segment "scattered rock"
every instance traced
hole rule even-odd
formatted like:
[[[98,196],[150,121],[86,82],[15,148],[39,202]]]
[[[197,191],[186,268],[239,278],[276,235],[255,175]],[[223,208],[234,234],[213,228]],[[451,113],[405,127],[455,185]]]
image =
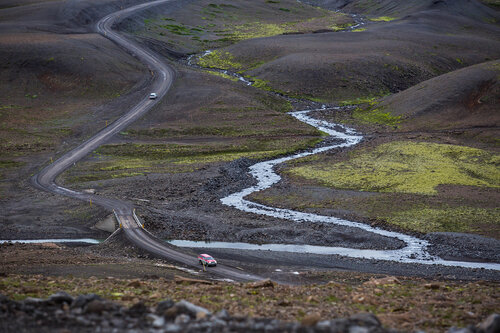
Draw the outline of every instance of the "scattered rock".
[[[429,289],[436,290],[440,288],[440,285],[436,283],[427,283],[423,285],[425,288]]]
[[[59,304],[63,303],[72,304],[73,302],[73,297],[63,291],[61,291],[57,293],[50,296],[49,296],[48,300],[54,303]]]
[[[175,306],[169,308],[162,314],[168,319],[173,319],[177,316],[178,312],[178,308]]]
[[[358,326],[351,326],[350,325],[348,333],[369,333],[370,331],[370,329],[366,327]]]
[[[222,320],[226,320],[230,317],[228,312],[226,311],[228,310],[223,309],[221,310],[215,315],[216,317],[217,318]]]
[[[179,284],[183,283],[190,284],[205,284],[210,285],[214,284],[210,281],[207,281],[205,280],[188,278],[176,275],[174,278],[175,282]]]
[[[251,283],[247,283],[246,286],[248,288],[274,288],[276,285],[277,284],[270,279],[266,279],[264,280],[263,280]]]
[[[190,316],[185,314],[181,314],[176,317],[174,322],[179,325],[181,324],[185,324],[189,323],[190,319]]]
[[[101,314],[102,312],[107,311],[113,310],[114,306],[114,304],[106,301],[103,301],[95,299],[88,303],[85,309],[85,313],[92,313]]]
[[[380,320],[373,314],[371,313],[359,313],[350,317],[350,320],[357,322],[359,324],[363,324],[366,326],[372,326],[377,327],[381,326]]]
[[[186,314],[193,318],[196,318],[198,313],[201,312],[205,313],[205,315],[211,315],[211,312],[204,308],[193,304],[184,300],[179,301],[175,306],[178,310],[178,312],[182,314]]]
[[[168,299],[158,303],[156,307],[156,314],[161,315],[165,315],[165,313],[168,309],[172,308],[175,304],[174,300]]]
[[[164,332],[169,333],[174,333],[181,332],[181,327],[179,325],[175,324],[168,324],[165,328]]]
[[[74,299],[74,300],[71,305],[71,308],[82,308],[90,302],[94,300],[101,300],[103,299],[99,296],[95,294],[88,294],[86,295],[80,295]]]
[[[140,280],[134,280],[129,283],[128,284],[127,286],[135,288],[137,288],[141,287],[142,283]]]
[[[25,304],[34,305],[38,305],[46,302],[44,301],[46,300],[40,299],[42,298],[27,297],[24,301]]]
[[[307,315],[301,320],[302,325],[307,326],[313,326],[317,324],[321,319],[321,316],[317,313],[312,313]]]
[[[41,243],[40,245],[45,248],[60,249],[60,246],[56,245],[58,244],[52,243]]]
[[[483,332],[486,333],[491,333],[500,332],[500,314],[492,314],[477,327]]]
[[[290,306],[293,304],[290,301],[286,300],[280,300],[282,301],[278,302],[278,305],[281,306]]]
[[[153,314],[149,314],[146,316],[146,320],[155,328],[160,328],[164,326],[165,324],[165,319],[164,317]]]
[[[133,317],[140,317],[149,311],[148,307],[142,302],[135,303],[137,304],[132,305],[128,311],[129,315]]]
[[[200,311],[196,313],[196,320],[201,320],[206,318],[207,316],[207,312]]]
[[[388,285],[391,284],[401,284],[401,283],[396,277],[392,276],[387,276],[387,277],[376,279],[373,278],[363,284],[363,285],[370,286]]]
[[[1,323],[11,331],[50,331],[62,332],[70,327],[72,331],[91,331],[108,332],[125,331],[200,332],[309,332],[388,333],[396,331],[383,328],[377,317],[370,313],[360,313],[347,318],[340,318],[329,320],[322,320],[319,313],[308,313],[300,323],[280,321],[276,319],[266,318],[251,318],[243,316],[231,316],[226,310],[222,310],[213,316],[209,310],[191,303],[184,300],[176,303],[171,300],[164,300],[151,309],[140,301],[129,308],[102,299],[98,296],[93,294],[80,296],[73,298],[64,292],[59,292],[46,299],[28,298],[21,302],[17,302],[0,295],[0,313]],[[470,326],[466,328],[451,328],[447,333],[488,333],[499,332],[500,322],[500,315],[493,314],[477,326]],[[31,325],[36,325],[36,330]]]

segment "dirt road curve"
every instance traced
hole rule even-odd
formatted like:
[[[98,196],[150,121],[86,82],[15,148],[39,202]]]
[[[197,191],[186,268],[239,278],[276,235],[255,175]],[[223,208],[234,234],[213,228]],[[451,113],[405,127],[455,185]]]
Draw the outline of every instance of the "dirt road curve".
[[[164,96],[171,86],[175,76],[174,70],[153,53],[128,40],[112,30],[113,24],[134,12],[148,7],[171,1],[172,0],[161,0],[135,6],[110,14],[99,21],[96,26],[97,32],[124,48],[149,67],[155,77],[150,85],[150,91],[158,93],[158,99],[152,101],[146,96],[125,114],[109,126],[101,130],[97,134],[74,149],[65,154],[32,177],[31,181],[38,188],[50,192],[86,201],[92,200],[93,203],[114,211],[128,239],[137,246],[157,256],[176,261],[186,265],[198,267],[196,258],[165,244],[162,240],[158,239],[140,227],[134,218],[132,203],[74,191],[60,186],[55,183],[56,177],[77,162],[106,142],[114,135],[121,131],[147,112]],[[209,269],[211,273],[220,277],[242,281],[259,279],[258,276],[247,274],[239,270],[219,265],[218,267]]]

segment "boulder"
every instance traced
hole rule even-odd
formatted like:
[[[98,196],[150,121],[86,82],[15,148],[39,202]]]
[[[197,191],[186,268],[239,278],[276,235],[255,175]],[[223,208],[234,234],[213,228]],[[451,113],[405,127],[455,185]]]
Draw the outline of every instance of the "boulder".
[[[270,279],[264,279],[266,280],[256,281],[258,282],[248,283],[246,284],[246,288],[274,288],[276,285],[277,284]]]
[[[350,317],[349,319],[355,322],[364,326],[380,327],[381,326],[381,322],[380,321],[374,314],[370,313],[359,313]]]
[[[211,315],[211,312],[204,308],[193,304],[184,300],[179,301],[181,302],[176,303],[175,307],[178,309],[178,313],[185,314],[189,315],[192,318],[196,318],[199,312],[205,313],[205,316],[210,315]]]
[[[175,305],[175,303],[173,300],[169,299],[168,299],[158,303],[156,307],[156,314],[160,315],[164,315],[166,311]]]
[[[73,301],[71,305],[71,308],[82,308],[90,302],[94,300],[101,300],[103,299],[99,296],[95,294],[87,294],[85,295],[80,295],[76,297]]]
[[[492,314],[483,321],[478,327],[479,328],[481,332],[487,333],[491,333],[500,332],[500,314],[493,313],[495,314]]]
[[[49,295],[48,301],[58,304],[64,303],[71,304],[73,303],[73,297],[63,291],[61,291],[57,293],[50,296]]]

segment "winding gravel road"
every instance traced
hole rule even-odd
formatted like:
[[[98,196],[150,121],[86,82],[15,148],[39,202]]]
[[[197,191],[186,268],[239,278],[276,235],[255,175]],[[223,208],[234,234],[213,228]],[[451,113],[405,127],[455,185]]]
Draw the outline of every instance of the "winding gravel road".
[[[112,30],[113,24],[135,12],[153,6],[172,1],[173,0],[159,0],[127,8],[108,15],[100,20],[96,26],[96,31],[125,49],[149,67],[154,77],[150,86],[150,91],[156,92],[159,97],[155,100],[150,100],[147,95],[125,114],[109,126],[103,129],[91,138],[65,154],[32,177],[31,182],[39,189],[77,199],[89,202],[90,201],[107,209],[113,210],[128,239],[137,246],[148,252],[160,257],[175,261],[193,267],[199,267],[196,257],[178,250],[144,230],[135,216],[132,204],[128,202],[75,191],[57,185],[55,179],[64,171],[106,142],[113,136],[124,129],[147,112],[161,100],[170,88],[175,78],[175,71],[152,52],[144,49],[137,44]],[[210,268],[210,273],[220,277],[241,281],[257,280],[262,278],[224,265],[219,265],[215,268]]]

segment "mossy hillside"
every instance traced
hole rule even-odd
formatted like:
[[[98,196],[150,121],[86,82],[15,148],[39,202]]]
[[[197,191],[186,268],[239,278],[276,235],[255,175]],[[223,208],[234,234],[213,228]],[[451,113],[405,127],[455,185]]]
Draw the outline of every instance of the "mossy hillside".
[[[353,153],[347,161],[333,164],[313,164],[296,167],[289,170],[290,174],[319,182],[332,187],[365,191],[411,193],[416,193],[432,195],[437,193],[436,186],[444,184],[489,187],[500,188],[500,171],[498,167],[500,160],[500,156],[480,149],[461,146],[419,142],[398,141],[384,144],[372,150],[365,150]]]
[[[236,41],[254,38],[268,37],[288,33],[305,33],[323,29],[328,29],[334,31],[338,31],[346,29],[352,25],[352,23],[340,23],[338,22],[345,18],[344,14],[330,12],[324,11],[321,17],[316,17],[296,22],[287,22],[279,24],[273,23],[263,23],[256,21],[234,26],[233,31],[230,37]]]
[[[144,21],[145,29],[141,33],[164,41],[170,44],[172,48],[178,49],[188,52],[198,52],[202,50],[220,48],[245,39],[273,36],[288,33],[302,33],[325,29],[336,31],[344,29],[353,24],[353,20],[349,16],[290,0],[284,0],[279,3],[260,1],[245,2],[241,0],[235,0],[230,2],[214,0],[210,2],[202,1],[188,5],[179,12],[172,13],[171,17],[166,17],[159,19],[148,19]]]

